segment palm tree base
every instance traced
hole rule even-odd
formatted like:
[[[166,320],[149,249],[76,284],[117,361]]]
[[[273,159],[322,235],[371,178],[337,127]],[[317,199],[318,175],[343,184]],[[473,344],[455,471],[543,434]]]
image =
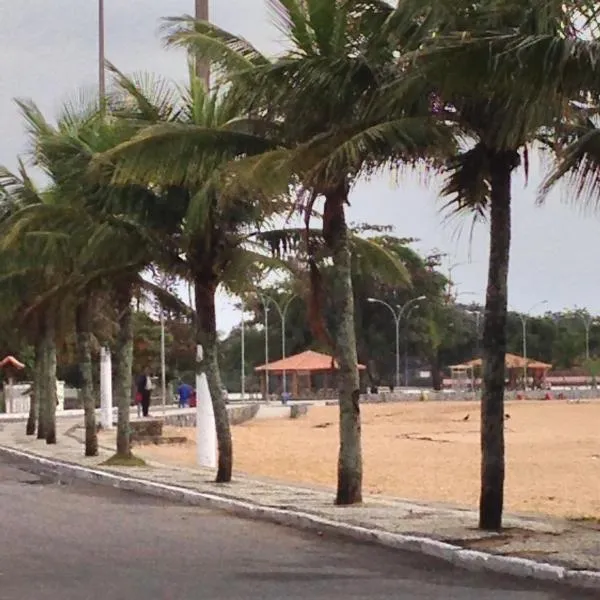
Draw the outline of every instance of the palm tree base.
[[[147,466],[146,462],[142,459],[130,453],[127,455],[121,455],[117,453],[102,463],[100,465],[107,466],[115,466],[136,467],[140,467]]]

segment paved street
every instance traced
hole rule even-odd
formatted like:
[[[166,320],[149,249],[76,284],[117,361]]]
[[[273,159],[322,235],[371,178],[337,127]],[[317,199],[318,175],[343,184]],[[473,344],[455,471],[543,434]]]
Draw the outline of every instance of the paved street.
[[[407,554],[299,532],[282,527],[240,519],[213,511],[176,505],[128,493],[82,483],[61,484],[43,479],[0,461],[0,595],[3,600],[56,600],[82,600],[188,600],[193,598],[239,600],[253,598],[270,600],[319,599],[358,599],[531,600],[593,598],[580,592],[546,589],[493,576],[474,575],[416,555]]]

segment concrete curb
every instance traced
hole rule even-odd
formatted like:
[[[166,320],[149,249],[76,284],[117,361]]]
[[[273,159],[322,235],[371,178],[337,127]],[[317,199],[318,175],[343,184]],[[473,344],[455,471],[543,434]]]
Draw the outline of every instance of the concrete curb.
[[[469,571],[485,571],[548,582],[561,583],[588,590],[600,590],[600,571],[575,570],[564,567],[517,557],[496,555],[467,549],[451,544],[420,536],[399,534],[342,523],[304,512],[259,505],[225,496],[118,474],[104,470],[86,467],[70,462],[49,459],[36,454],[0,445],[0,455],[15,460],[27,461],[32,470],[40,474],[51,474],[79,479],[99,484],[192,505],[198,505],[225,511],[241,517],[257,519],[319,533],[329,532],[363,542],[372,543],[399,550],[435,557]]]

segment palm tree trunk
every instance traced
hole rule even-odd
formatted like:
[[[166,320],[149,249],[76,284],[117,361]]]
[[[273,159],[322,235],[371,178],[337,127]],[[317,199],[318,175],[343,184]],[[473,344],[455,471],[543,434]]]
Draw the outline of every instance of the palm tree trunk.
[[[56,415],[57,393],[57,382],[56,373],[57,365],[56,342],[56,330],[53,316],[49,314],[46,320],[43,345],[44,357],[43,361],[44,369],[43,376],[45,381],[44,388],[45,396],[44,401],[46,405],[45,410],[46,421],[45,428],[45,438],[47,444],[56,444]]]
[[[26,426],[26,435],[35,435],[38,418],[38,400],[41,396],[41,392],[40,369],[39,364],[41,360],[41,351],[39,342],[36,342],[34,352],[34,379],[30,395],[30,406],[28,418]]]
[[[130,412],[132,381],[133,346],[133,317],[131,288],[127,288],[119,291],[117,302],[119,314],[119,332],[117,336],[115,347],[115,392],[118,409],[117,434],[117,445],[116,456],[120,458],[130,458],[132,454],[130,440],[130,426],[129,422]]]
[[[46,369],[45,363],[46,357],[45,352],[44,335],[42,330],[39,334],[39,339],[36,345],[36,351],[37,357],[35,370],[36,390],[37,398],[38,418],[37,439],[46,439],[47,424],[48,420],[47,399],[47,383],[45,375]]]
[[[511,229],[511,174],[518,161],[518,154],[506,151],[493,154],[490,158],[491,186],[490,248],[483,337],[483,388],[481,404],[481,484],[479,516],[479,528],[486,530],[500,530],[502,525],[505,467],[504,416],[504,398],[507,308],[507,280],[509,264]]]
[[[206,374],[211,396],[215,421],[218,449],[218,465],[216,477],[216,483],[226,483],[232,480],[233,452],[230,424],[225,401],[223,397],[218,358],[217,336],[215,302],[216,282],[212,281],[212,277],[197,277],[195,281],[196,327],[196,343],[202,345],[204,354],[203,365]]]
[[[93,387],[91,343],[90,324],[90,306],[89,302],[85,301],[76,308],[76,318],[77,340],[80,373],[81,375],[81,392],[83,401],[85,432],[85,456],[98,456],[98,445],[95,410],[95,401]]]
[[[323,220],[323,231],[325,240],[332,253],[334,267],[333,271],[332,310],[335,321],[335,357],[338,363],[339,407],[339,434],[340,440],[336,505],[349,505],[362,502],[362,455],[361,446],[360,389],[354,316],[354,305],[351,272],[351,256],[349,235],[344,212],[344,206],[347,201],[347,189],[345,183],[332,193],[327,194]]]

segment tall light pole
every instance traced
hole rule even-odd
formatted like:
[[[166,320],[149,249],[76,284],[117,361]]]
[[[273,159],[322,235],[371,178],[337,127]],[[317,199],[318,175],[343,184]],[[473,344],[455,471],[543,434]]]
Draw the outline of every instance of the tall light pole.
[[[165,337],[165,327],[164,310],[162,306],[160,308],[160,316],[161,336],[160,341],[161,363],[161,389],[162,397],[163,415],[167,414],[166,413],[166,360]]]
[[[282,360],[286,359],[286,317],[288,308],[293,300],[299,296],[292,294],[286,301],[282,309],[279,303],[275,299],[270,296],[264,295],[263,297],[267,302],[271,302],[275,307],[280,315],[281,323],[282,353]],[[282,372],[282,383],[283,393],[287,394],[287,375],[285,369]]]
[[[101,105],[104,103],[106,92],[105,63],[105,23],[104,0],[98,0],[98,24],[99,30],[98,34],[99,68],[99,100]]]
[[[404,381],[406,387],[408,383],[408,328],[406,328],[404,360]],[[405,320],[408,324],[408,322],[413,311],[418,308],[418,304],[413,304],[409,311],[406,313]]]
[[[241,310],[241,374],[241,382],[240,380],[241,388],[241,398],[243,402],[245,395],[245,319],[244,315],[245,307],[242,299]]]
[[[265,400],[268,401],[269,393],[269,353],[268,330],[268,319],[269,307],[265,298],[261,295],[261,301],[262,299],[264,309],[265,343]]]
[[[210,67],[209,62],[205,60],[198,54],[195,61],[195,68],[197,77],[203,81],[207,90],[210,88]],[[209,0],[195,0],[195,20],[208,21],[209,19]]]
[[[533,309],[539,306],[547,304],[548,303],[547,299],[533,304],[528,311],[524,314],[519,314],[522,324],[522,349],[524,362],[523,367],[523,388],[527,390],[527,322],[529,314],[533,311]]]
[[[400,388],[400,345],[399,341],[400,335],[400,322],[405,311],[419,301],[423,300],[427,297],[423,295],[407,301],[404,305],[398,307],[398,312],[389,304],[382,300],[370,297],[366,300],[370,303],[377,303],[386,306],[391,311],[395,323],[396,343],[395,353],[396,363],[396,387]]]
[[[586,361],[589,361],[590,357],[590,352],[589,348],[590,342],[589,340],[590,336],[590,329],[594,322],[594,318],[586,312],[576,312],[575,314],[580,318],[584,325],[585,329],[585,353]]]
[[[480,335],[480,331],[481,311],[477,309],[475,310],[467,310],[466,313],[475,317],[475,321],[476,343],[476,358],[479,358],[480,348],[479,349]]]

